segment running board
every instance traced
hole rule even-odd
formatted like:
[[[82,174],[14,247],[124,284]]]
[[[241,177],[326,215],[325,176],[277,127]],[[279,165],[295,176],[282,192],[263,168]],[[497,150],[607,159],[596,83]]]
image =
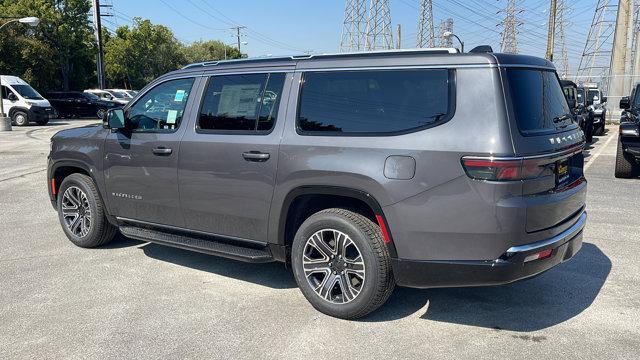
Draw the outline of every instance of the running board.
[[[262,263],[275,261],[267,247],[255,248],[224,242],[224,240],[211,237],[193,237],[186,234],[179,234],[126,225],[119,227],[120,232],[126,236],[135,239],[203,253],[251,263]]]

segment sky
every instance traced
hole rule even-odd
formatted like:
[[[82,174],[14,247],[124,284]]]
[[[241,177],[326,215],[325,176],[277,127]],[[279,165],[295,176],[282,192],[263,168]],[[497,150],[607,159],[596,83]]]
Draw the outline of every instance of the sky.
[[[236,42],[235,33],[230,28],[236,26],[247,26],[242,31],[243,51],[250,56],[281,55],[299,54],[307,52],[320,53],[335,52],[339,50],[342,24],[345,4],[343,0],[125,0],[102,0],[102,4],[113,4],[113,17],[104,18],[103,24],[112,30],[121,25],[131,25],[132,17],[140,17],[170,27],[178,39],[186,43],[198,40],[219,40],[230,44]],[[481,44],[489,44],[496,50],[500,49],[500,23],[504,17],[502,9],[506,7],[507,0],[432,0],[435,23],[450,17],[454,19],[454,31],[465,43],[466,50]],[[543,57],[545,53],[549,0],[518,0],[520,26],[518,42],[520,53]],[[571,74],[576,71],[598,0],[568,1],[570,5],[568,26],[566,32]],[[415,48],[418,20],[419,0],[389,0],[393,31],[398,23],[402,29],[401,44],[403,48]]]

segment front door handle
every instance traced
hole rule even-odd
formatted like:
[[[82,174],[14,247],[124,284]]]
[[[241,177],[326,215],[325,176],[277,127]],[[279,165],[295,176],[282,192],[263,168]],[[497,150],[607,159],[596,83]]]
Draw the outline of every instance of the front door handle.
[[[172,148],[158,147],[153,149],[153,154],[158,155],[170,155],[172,152]]]
[[[247,161],[258,162],[263,162],[267,161],[270,157],[270,153],[264,153],[256,151],[248,151],[250,152],[245,152],[242,154],[243,158]]]

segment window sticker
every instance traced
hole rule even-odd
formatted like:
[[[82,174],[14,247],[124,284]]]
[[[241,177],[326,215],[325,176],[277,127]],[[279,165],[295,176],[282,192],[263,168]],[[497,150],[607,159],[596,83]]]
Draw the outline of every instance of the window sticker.
[[[178,111],[176,110],[169,110],[167,113],[166,123],[169,124],[175,124],[177,119]]]
[[[256,115],[258,97],[261,88],[261,84],[244,84],[242,85],[224,85],[220,94],[220,100],[217,115],[225,115],[231,117],[237,117],[254,118]]]
[[[183,101],[184,97],[185,97],[186,91],[184,90],[177,90],[175,96],[174,101],[179,102]]]

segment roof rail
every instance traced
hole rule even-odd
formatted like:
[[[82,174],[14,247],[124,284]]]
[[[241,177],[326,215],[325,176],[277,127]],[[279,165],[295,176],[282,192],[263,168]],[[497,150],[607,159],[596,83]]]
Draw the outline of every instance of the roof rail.
[[[200,67],[251,62],[282,60],[306,60],[322,58],[341,57],[362,57],[372,55],[416,54],[458,54],[459,50],[455,48],[418,48],[414,49],[399,49],[385,50],[363,51],[358,52],[336,53],[308,54],[273,57],[268,56],[262,57],[247,58],[213,61],[208,61],[190,64],[183,67],[185,69]]]

